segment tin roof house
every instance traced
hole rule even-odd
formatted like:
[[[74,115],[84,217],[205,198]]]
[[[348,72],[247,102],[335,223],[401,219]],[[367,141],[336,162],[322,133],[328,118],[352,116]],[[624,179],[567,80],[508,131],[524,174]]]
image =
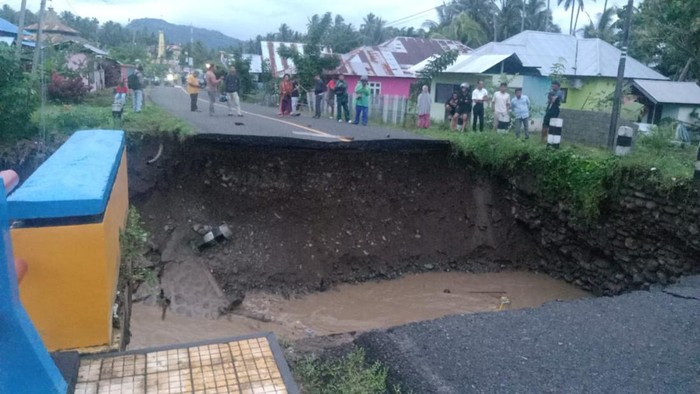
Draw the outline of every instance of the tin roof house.
[[[521,87],[535,107],[544,107],[546,103],[546,95],[550,88],[551,81],[549,76],[555,68],[565,77],[561,87],[566,97],[561,108],[580,110],[608,110],[611,105],[608,99],[614,90],[621,51],[614,46],[597,38],[585,39],[558,33],[531,31],[525,31],[501,42],[493,42],[486,44],[470,53],[459,57],[456,62],[435,79],[431,90],[434,96],[432,117],[440,119],[444,116],[444,103],[452,92],[464,81],[474,85],[479,80],[483,80],[487,86],[496,85],[504,73],[509,81],[509,88]],[[631,57],[627,57],[625,75],[626,80],[644,80],[667,81],[666,77]]]
[[[363,46],[341,56],[341,63],[334,73],[343,74],[351,90],[363,75],[369,77],[370,87],[375,95],[392,95],[406,97],[410,94],[410,85],[416,81],[416,73],[412,68],[416,65],[435,55],[439,55],[451,50],[455,50],[461,53],[469,52],[470,48],[458,41],[439,39],[431,39],[407,37],[397,37],[376,46]]]

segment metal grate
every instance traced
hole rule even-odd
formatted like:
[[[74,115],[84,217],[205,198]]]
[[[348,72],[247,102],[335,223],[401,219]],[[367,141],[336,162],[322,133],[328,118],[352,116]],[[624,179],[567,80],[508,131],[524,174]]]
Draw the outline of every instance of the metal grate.
[[[140,353],[132,352],[100,358],[92,357],[81,359],[75,394],[180,393],[284,394],[297,392],[288,374],[286,363],[282,358],[282,369],[279,365],[280,354],[273,351],[270,341],[271,336],[235,339],[219,343],[185,345],[181,348],[145,350]]]

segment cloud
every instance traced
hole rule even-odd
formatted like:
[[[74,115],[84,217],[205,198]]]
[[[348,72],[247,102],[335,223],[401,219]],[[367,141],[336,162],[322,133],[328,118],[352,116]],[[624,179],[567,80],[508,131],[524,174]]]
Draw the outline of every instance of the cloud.
[[[246,39],[276,31],[282,23],[286,23],[294,30],[305,31],[308,18],[315,14],[323,14],[328,11],[342,15],[346,21],[358,27],[362,24],[362,19],[371,12],[389,22],[401,20],[395,27],[419,27],[427,19],[436,19],[437,15],[431,8],[442,4],[443,0],[394,0],[388,1],[366,0],[357,0],[346,2],[324,2],[316,0],[239,0],[210,0],[206,2],[178,2],[162,0],[54,0],[53,5],[57,11],[70,11],[84,17],[94,17],[103,22],[110,20],[125,24],[131,19],[140,18],[157,18],[164,19],[172,23],[189,25],[218,30],[235,38]],[[550,0],[555,23],[559,24],[564,32],[568,32],[570,13],[557,6],[555,0]],[[585,0],[585,9],[595,21],[596,15],[602,11],[603,1]],[[27,0],[28,8],[32,10],[39,10],[40,0]],[[588,22],[588,17],[582,12],[577,26],[585,26]],[[8,5],[19,10],[21,0],[8,0]],[[609,6],[626,4],[626,0],[608,0]]]

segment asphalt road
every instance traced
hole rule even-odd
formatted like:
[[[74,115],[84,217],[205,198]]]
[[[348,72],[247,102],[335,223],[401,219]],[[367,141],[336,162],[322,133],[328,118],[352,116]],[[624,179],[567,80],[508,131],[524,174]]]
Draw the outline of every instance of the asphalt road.
[[[612,298],[599,298],[568,302],[555,302],[533,309],[455,316],[362,334],[355,343],[364,348],[370,360],[380,360],[389,366],[391,380],[401,382],[403,387],[421,393],[700,393],[700,277],[689,277],[679,284],[662,290],[635,292]]]
[[[198,106],[201,112],[191,112],[189,95],[180,86],[174,87],[154,87],[150,92],[150,97],[155,103],[174,115],[192,124],[199,134],[209,134],[243,136],[289,138],[331,143],[361,141],[378,141],[397,140],[414,142],[423,141],[432,141],[432,139],[399,130],[373,126],[363,126],[337,122],[327,118],[315,119],[307,114],[297,117],[278,118],[276,108],[266,107],[254,104],[241,103],[244,117],[229,117],[226,103],[217,103],[214,116],[208,116],[209,101],[206,92],[200,93]]]

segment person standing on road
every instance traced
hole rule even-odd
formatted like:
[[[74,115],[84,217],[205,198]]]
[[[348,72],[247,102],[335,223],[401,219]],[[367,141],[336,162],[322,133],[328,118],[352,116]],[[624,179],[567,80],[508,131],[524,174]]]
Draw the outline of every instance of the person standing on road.
[[[228,73],[224,79],[224,84],[226,93],[228,98],[227,102],[228,108],[228,116],[233,116],[235,109],[237,117],[243,117],[241,110],[239,93],[240,85],[240,78],[235,67],[231,66]]]
[[[462,83],[460,86],[460,91],[458,92],[457,101],[456,114],[452,117],[451,130],[456,130],[458,121],[461,117],[462,123],[459,128],[459,132],[462,132],[469,127],[469,119],[472,107],[472,95],[469,89],[470,87],[468,83]]]
[[[454,91],[445,103],[445,114],[448,122],[452,124],[452,120],[456,114],[458,103],[458,93]],[[456,126],[456,119],[453,127],[452,125],[450,130],[454,131]]]
[[[326,86],[327,87],[326,96],[326,103],[330,111],[330,119],[334,119],[335,109],[335,88],[337,76],[333,76]]]
[[[515,135],[517,140],[520,136],[521,127],[524,132],[524,138],[525,140],[529,139],[529,118],[530,104],[529,97],[522,94],[522,88],[515,88],[515,96],[511,101],[511,107],[515,120]]]
[[[494,118],[493,116],[494,129],[501,133],[506,133],[510,126],[510,117],[509,112],[511,103],[510,102],[510,96],[507,90],[507,83],[501,83],[499,87],[499,91],[494,93],[493,100],[493,104]]]
[[[215,112],[215,104],[218,97],[219,85],[223,78],[217,78],[215,72],[215,65],[210,65],[206,74],[206,87],[210,102],[209,105],[209,116],[214,116]]]
[[[291,101],[291,95],[293,87],[290,78],[289,74],[285,74],[280,85],[280,111],[279,116],[283,116],[290,115],[292,110]]]
[[[140,64],[136,69],[134,73],[128,77],[128,87],[132,90],[133,96],[133,112],[141,112],[143,104],[143,88],[145,83],[143,73],[143,68]]]
[[[315,81],[314,86],[314,93],[315,109],[314,118],[319,119],[321,116],[322,103],[323,99],[323,95],[326,90],[326,86],[320,75],[316,75],[314,78]]]
[[[335,87],[335,93],[337,104],[337,119],[339,123],[343,122],[342,118],[345,117],[345,122],[350,123],[350,115],[348,105],[349,98],[348,95],[348,86],[344,79],[344,75],[340,74],[336,82]]]
[[[359,82],[355,88],[355,118],[354,123],[355,125],[359,124],[361,116],[363,126],[367,125],[368,110],[369,104],[369,99],[371,92],[368,86],[368,76],[362,76]]]
[[[472,129],[476,132],[477,120],[479,124],[479,131],[483,132],[484,126],[484,102],[488,102],[488,91],[484,87],[484,83],[480,80],[477,85],[477,89],[472,92],[473,110],[473,120]]]
[[[200,112],[197,105],[198,101],[198,96],[200,89],[199,75],[199,71],[196,70],[189,74],[186,80],[187,86],[187,92],[190,96],[190,108],[192,112]]]
[[[549,123],[552,118],[558,118],[560,111],[560,105],[563,99],[563,94],[560,88],[560,83],[557,81],[553,81],[551,85],[551,90],[548,94],[547,106],[546,109],[542,127],[541,142],[546,144],[548,133]]]
[[[418,97],[417,103],[418,123],[418,127],[421,128],[426,129],[430,128],[430,116],[432,104],[432,99],[427,85],[423,85],[421,94]]]
[[[291,102],[291,116],[298,116],[302,115],[298,111],[298,106],[300,94],[299,89],[299,84],[296,78],[295,77],[292,81]]]

